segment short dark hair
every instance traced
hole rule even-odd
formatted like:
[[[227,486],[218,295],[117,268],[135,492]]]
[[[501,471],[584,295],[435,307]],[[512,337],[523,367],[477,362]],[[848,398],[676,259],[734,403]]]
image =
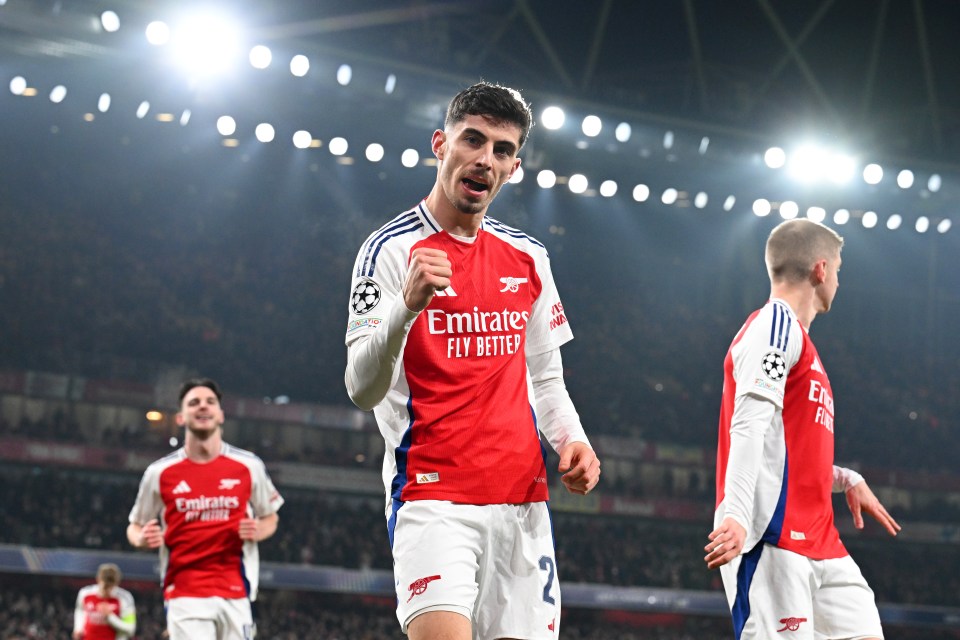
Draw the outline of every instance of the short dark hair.
[[[184,398],[189,391],[197,387],[205,387],[211,390],[217,397],[218,401],[222,400],[222,394],[218,385],[215,381],[209,378],[192,378],[183,382],[180,388],[178,396],[178,405],[182,404]]]
[[[515,124],[520,128],[519,147],[523,147],[533,123],[532,111],[529,105],[517,90],[488,82],[480,82],[461,91],[451,100],[446,113],[444,124],[447,128],[463,120],[470,115],[482,116],[500,122]]]

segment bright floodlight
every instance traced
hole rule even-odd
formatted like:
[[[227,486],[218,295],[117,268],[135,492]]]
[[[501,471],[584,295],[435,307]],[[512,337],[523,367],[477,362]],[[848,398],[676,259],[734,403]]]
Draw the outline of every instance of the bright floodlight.
[[[385,83],[384,90],[386,94],[391,95],[395,91],[397,82],[397,78],[395,74],[389,74],[387,78]]]
[[[16,76],[12,78],[9,85],[11,93],[18,96],[23,94],[27,87],[27,83],[25,79],[21,76]]]
[[[701,140],[698,151],[700,155],[705,155],[708,150],[710,142],[709,137],[704,136]]]
[[[702,191],[697,193],[694,199],[694,206],[699,209],[705,208],[708,202],[708,194]]]
[[[563,126],[565,115],[561,107],[551,106],[544,109],[541,115],[541,121],[544,127],[549,130],[556,130]]]
[[[898,214],[892,214],[888,219],[886,223],[886,227],[891,230],[896,230],[901,226],[902,222],[902,216]]]
[[[582,194],[588,189],[588,179],[582,174],[573,174],[568,181],[568,187],[570,191],[576,194]]]
[[[297,130],[292,137],[292,141],[295,147],[299,149],[306,149],[310,147],[312,143],[312,136],[307,130]]]
[[[611,197],[615,195],[618,189],[618,186],[616,182],[612,180],[607,180],[602,182],[599,189],[601,196],[607,197]]]
[[[582,130],[584,134],[589,137],[596,137],[600,132],[602,128],[602,123],[599,117],[594,115],[587,115],[582,122]]]
[[[930,220],[925,216],[919,216],[915,224],[915,228],[918,233],[924,233],[928,231],[930,223]]]
[[[929,191],[934,193],[939,191],[942,185],[942,177],[938,174],[932,174],[928,180],[927,187]]]
[[[120,21],[118,15],[113,11],[107,10],[102,13],[100,17],[101,25],[106,32],[116,32],[120,26]]]
[[[109,109],[111,102],[111,97],[108,93],[104,93],[99,96],[98,103],[98,110],[102,113],[106,113]]]
[[[182,113],[179,122],[180,126],[185,126],[189,123],[192,113],[189,109],[185,109]]]
[[[937,227],[937,231],[942,234],[947,233],[952,226],[951,219],[945,218],[938,223]]]
[[[218,132],[224,136],[228,136],[233,135],[236,131],[236,123],[233,117],[224,115],[218,118],[216,124]]]
[[[876,185],[882,180],[883,174],[883,170],[881,166],[872,162],[866,166],[863,171],[863,179],[867,184]]]
[[[524,175],[524,171],[522,167],[518,167],[518,168],[511,177],[508,182],[511,184],[517,184],[523,181]]]
[[[796,218],[799,212],[799,208],[796,202],[787,200],[781,203],[779,209],[780,216],[787,220]]]
[[[872,211],[867,211],[863,214],[862,221],[862,225],[866,228],[873,228],[877,225],[878,217],[876,213]]]
[[[268,123],[259,123],[255,129],[255,135],[258,141],[265,143],[273,141],[275,137],[275,131],[273,126]]]
[[[540,187],[546,189],[552,188],[556,183],[556,174],[550,170],[541,170],[537,176],[537,182]]]
[[[899,172],[897,176],[897,183],[900,188],[905,189],[909,189],[913,185],[914,181],[914,175],[912,171],[905,169]]]
[[[735,205],[736,201],[735,196],[729,195],[725,200],[723,204],[723,210],[730,212]]]
[[[632,132],[631,125],[625,122],[621,122],[623,123],[618,124],[615,130],[615,136],[616,140],[622,143],[626,142],[630,139]]]
[[[331,154],[338,156],[344,155],[348,149],[348,144],[347,140],[341,137],[335,137],[330,140],[328,147]]]
[[[786,155],[783,149],[779,147],[771,147],[764,153],[764,161],[767,166],[772,169],[778,169],[783,167],[786,161]]]
[[[291,59],[289,67],[291,74],[297,77],[303,77],[308,73],[310,66],[309,60],[306,55],[298,54]]]
[[[249,53],[249,61],[252,66],[257,69],[265,69],[269,67],[272,61],[272,52],[270,48],[264,45],[257,45],[252,47]]]
[[[808,208],[806,215],[807,218],[815,222],[823,222],[826,217],[826,213],[825,208],[814,206]]]
[[[172,40],[174,60],[183,68],[193,74],[208,75],[220,74],[226,71],[238,60],[240,53],[240,37],[239,30],[232,20],[221,14],[203,13],[191,16],[174,29]]]
[[[142,119],[149,113],[150,105],[149,101],[142,101],[139,105],[136,111],[136,116],[138,119]]]
[[[788,164],[788,170],[791,176],[800,181],[807,182],[811,182],[821,177],[829,160],[828,154],[822,149],[810,145],[806,145],[801,147],[791,154]]]
[[[639,202],[643,202],[647,201],[650,195],[650,190],[648,186],[644,184],[639,184],[634,187],[632,195],[635,201]]]
[[[168,25],[161,21],[153,21],[147,25],[145,33],[148,43],[155,46],[159,46],[167,44],[170,39],[170,29]]]
[[[672,148],[674,144],[674,133],[671,131],[666,131],[664,135],[663,141],[663,145],[664,149],[668,150]]]
[[[768,200],[761,198],[754,201],[752,208],[754,214],[759,217],[764,217],[770,214],[772,209],[771,204]]]
[[[56,85],[51,91],[49,97],[50,101],[54,103],[58,103],[62,102],[65,98],[67,94],[67,90],[65,86],[61,85]]]
[[[828,159],[824,169],[829,180],[837,184],[847,184],[852,180],[856,172],[856,162],[852,157],[842,154],[832,154]]]
[[[419,161],[419,154],[417,150],[409,148],[404,150],[401,156],[401,162],[404,167],[411,168],[416,166]]]
[[[365,150],[365,155],[368,161],[373,162],[379,162],[384,157],[384,149],[382,145],[378,143],[370,143]]]
[[[840,225],[846,224],[850,218],[850,212],[846,209],[838,209],[835,213],[833,219],[834,223]]]
[[[338,69],[336,75],[337,82],[342,86],[347,86],[351,82],[352,78],[352,67],[347,64],[342,64]]]
[[[671,187],[664,190],[661,196],[661,200],[663,204],[667,205],[671,205],[675,203],[678,197],[679,193],[677,189]]]

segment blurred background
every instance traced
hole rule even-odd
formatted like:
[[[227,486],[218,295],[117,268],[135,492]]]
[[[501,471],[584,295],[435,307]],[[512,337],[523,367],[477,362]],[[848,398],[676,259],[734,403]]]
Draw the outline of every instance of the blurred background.
[[[847,240],[836,305],[811,328],[835,391],[837,463],[860,470],[905,530],[893,541],[872,523],[856,532],[840,496],[836,523],[876,594],[890,638],[960,638],[960,338],[960,205],[959,4],[951,0],[666,0],[523,0],[185,3],[132,0],[0,0],[0,489],[6,524],[0,533],[0,638],[60,638],[70,631],[74,596],[104,559],[119,563],[141,609],[139,638],[157,638],[164,623],[154,554],[129,552],[123,531],[144,466],[182,442],[173,420],[178,383],[195,373],[216,378],[227,392],[225,440],[260,454],[286,499],[277,536],[261,545],[260,638],[398,638],[379,470],[384,447],[372,417],[352,407],[342,385],[351,266],[366,235],[428,194],[436,169],[428,144],[452,95],[482,78],[521,89],[537,118],[518,175],[491,207],[490,215],[545,243],[576,339],[563,349],[567,385],[603,463],[603,483],[587,500],[552,491],[564,607],[563,638],[720,638],[732,635],[718,575],[702,568],[703,544],[712,524],[716,432],[724,353],[747,313],[763,304],[769,291],[762,256],[766,234],[783,219],[799,216],[825,221]]]

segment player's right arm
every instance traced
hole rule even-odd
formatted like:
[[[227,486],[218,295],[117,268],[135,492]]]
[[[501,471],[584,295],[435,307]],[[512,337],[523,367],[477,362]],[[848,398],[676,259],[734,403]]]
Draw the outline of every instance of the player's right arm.
[[[127,532],[127,538],[130,544],[135,547],[141,549],[152,549],[159,548],[163,541],[163,534],[157,519],[153,519],[142,525],[132,522],[128,525]]]
[[[86,620],[86,615],[84,607],[83,594],[83,589],[78,594],[76,601],[74,613],[74,623],[72,635],[74,640],[78,640],[83,637]]]
[[[399,278],[395,284],[389,281],[389,268],[380,271],[388,277],[371,281],[380,289],[381,300],[376,304],[388,304],[386,318],[377,318],[378,323],[352,338],[350,334],[354,320],[348,328],[348,360],[345,375],[345,382],[350,399],[362,410],[371,410],[382,401],[397,379],[401,356],[409,331],[420,312],[428,306],[436,292],[449,286],[452,272],[450,263],[444,251],[420,246],[412,252],[401,287]],[[351,318],[358,314],[357,308],[352,308]],[[370,313],[364,309],[363,315]]]
[[[135,503],[129,515],[129,523],[126,531],[128,542],[134,547],[143,549],[160,547],[163,542],[163,533],[156,515],[161,512],[164,506],[159,490],[159,469],[155,464],[149,466],[142,477]]]

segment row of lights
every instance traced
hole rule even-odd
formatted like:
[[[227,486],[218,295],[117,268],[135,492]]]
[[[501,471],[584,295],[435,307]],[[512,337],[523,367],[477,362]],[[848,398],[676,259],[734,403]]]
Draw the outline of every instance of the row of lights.
[[[798,217],[800,210],[799,205],[792,201],[785,201],[775,205],[768,200],[760,198],[754,201],[752,208],[754,214],[759,217],[767,217],[776,208],[783,219],[792,219]],[[873,211],[864,211],[860,217],[863,227],[868,229],[876,227],[880,221],[877,213]],[[822,222],[827,218],[826,210],[821,207],[812,206],[806,210],[806,217],[817,222]],[[841,225],[847,224],[853,216],[849,210],[841,208],[834,213],[832,219],[834,224]],[[900,229],[904,218],[899,214],[892,214],[887,219],[885,225],[887,229],[892,230]],[[931,221],[927,216],[919,216],[915,223],[915,230],[919,233],[925,233],[930,229]],[[948,218],[943,218],[938,221],[936,229],[939,233],[944,234],[951,228],[953,222]]]
[[[766,166],[772,169],[780,169],[785,167],[791,176],[803,182],[809,182],[817,180],[825,180],[838,184],[848,184],[857,173],[856,161],[850,156],[811,146],[805,145],[788,155],[781,147],[772,147],[767,149],[763,156]],[[883,180],[884,170],[878,163],[868,163],[861,172],[863,181],[870,185],[877,185]],[[910,189],[915,183],[914,173],[908,169],[902,169],[896,176],[897,185],[902,189]],[[938,192],[942,185],[941,175],[934,173],[927,180],[927,190],[933,193]]]

